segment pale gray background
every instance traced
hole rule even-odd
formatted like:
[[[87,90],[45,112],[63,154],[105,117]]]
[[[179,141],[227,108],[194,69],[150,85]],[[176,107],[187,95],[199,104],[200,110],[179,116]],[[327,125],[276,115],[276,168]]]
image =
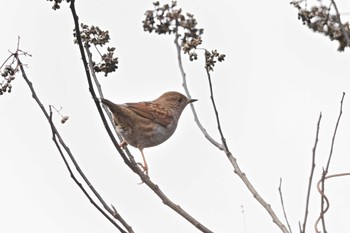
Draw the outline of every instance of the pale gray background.
[[[184,11],[194,13],[200,27],[205,28],[203,47],[218,50],[227,55],[224,63],[217,64],[213,74],[214,90],[227,142],[242,168],[260,193],[282,218],[278,192],[279,177],[284,177],[283,190],[287,210],[294,232],[298,231],[298,221],[304,217],[305,198],[311,158],[319,112],[323,112],[315,175],[318,179],[329,152],[331,137],[338,114],[341,95],[345,90],[344,112],[337,137],[330,173],[349,172],[350,130],[349,54],[336,52],[338,44],[310,31],[297,20],[297,10],[286,1],[234,1],[182,0],[177,3]],[[63,108],[62,113],[71,117],[65,125],[59,125],[59,129],[85,173],[108,203],[112,203],[137,232],[198,232],[195,228],[168,208],[144,185],[137,185],[140,179],[127,168],[111,144],[91,99],[77,46],[72,43],[73,20],[67,4],[61,4],[62,10],[52,11],[52,2],[13,0],[0,3],[1,40],[0,47],[0,62],[9,56],[8,49],[15,51],[17,35],[21,35],[21,49],[33,54],[33,58],[21,58],[29,66],[26,71],[42,101]],[[35,232],[65,233],[82,232],[116,232],[115,228],[91,205],[71,179],[52,141],[49,127],[21,77],[17,75],[12,93],[0,97],[1,114],[0,145],[0,233]],[[145,150],[152,179],[177,203],[215,232],[245,232],[241,206],[245,206],[246,232],[280,232],[260,205],[256,202],[237,176],[223,153],[212,146],[203,136],[194,123],[190,109],[186,109],[172,138],[162,145]],[[143,32],[142,23],[144,11],[153,8],[152,1],[83,0],[77,2],[76,7],[82,23],[98,25],[111,32],[111,46],[115,46],[120,62],[118,71],[107,78],[101,76],[100,80],[106,97],[118,103],[154,99],[167,90],[183,91],[172,36],[160,36]],[[215,121],[208,94],[208,86],[202,59],[192,64],[184,57],[189,86],[193,96],[200,100],[195,104],[204,126],[212,136],[219,140]],[[327,215],[329,232],[349,232],[350,199],[349,177],[335,179],[327,184],[327,192],[331,201],[331,208]],[[319,197],[312,186],[313,196],[309,221],[310,232],[319,210]],[[136,159],[142,160],[138,149],[130,148]],[[338,3],[343,12],[349,11],[350,5]]]

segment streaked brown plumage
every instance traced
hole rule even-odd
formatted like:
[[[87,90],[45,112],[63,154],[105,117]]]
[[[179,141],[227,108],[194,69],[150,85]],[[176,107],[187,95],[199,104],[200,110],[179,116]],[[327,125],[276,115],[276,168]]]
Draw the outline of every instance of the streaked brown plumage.
[[[190,103],[197,101],[194,99],[188,99],[187,97],[180,93],[172,91],[173,92],[166,92],[158,98],[152,101],[144,102],[119,104],[115,104],[106,99],[101,99],[102,103],[109,108],[112,113],[117,132],[122,136],[123,140],[120,146],[124,146],[128,144],[139,149],[142,155],[144,164],[143,167],[146,174],[148,174],[148,168],[146,160],[143,153],[143,148],[152,147],[160,144],[167,140],[174,132],[176,129],[178,121],[184,108]]]

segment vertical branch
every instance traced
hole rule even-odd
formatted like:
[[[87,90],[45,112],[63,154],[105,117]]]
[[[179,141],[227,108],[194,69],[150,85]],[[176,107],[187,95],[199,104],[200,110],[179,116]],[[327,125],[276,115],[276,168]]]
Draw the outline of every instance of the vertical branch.
[[[320,124],[322,116],[322,113],[320,113],[317,125],[316,133],[314,146],[312,150],[312,156],[311,169],[309,178],[308,189],[306,199],[306,203],[304,219],[302,226],[301,228],[300,224],[299,222],[300,233],[305,233],[306,231],[306,227],[308,215],[308,211],[310,198],[311,188],[314,172],[315,166],[316,166],[315,162],[316,150],[318,142],[319,131],[320,129]]]
[[[345,92],[343,92],[340,104],[340,109],[337,121],[335,127],[334,132],[332,138],[330,151],[327,163],[325,170],[328,173],[329,168],[331,159],[333,154],[333,150],[335,142],[335,140],[339,124],[342,115],[343,101],[345,96]]]
[[[325,198],[324,192],[325,194],[325,178],[328,173],[329,168],[331,160],[333,154],[333,150],[335,142],[335,140],[339,124],[342,114],[343,101],[345,96],[345,92],[343,92],[340,104],[340,109],[337,121],[335,127],[334,132],[332,138],[330,151],[326,167],[323,171],[322,176],[321,189],[321,193],[324,195],[321,195],[321,211],[320,215],[324,232],[327,233],[326,226],[324,215],[325,211],[326,211],[324,206],[325,204],[325,200],[328,202]],[[327,210],[329,205],[327,203]]]

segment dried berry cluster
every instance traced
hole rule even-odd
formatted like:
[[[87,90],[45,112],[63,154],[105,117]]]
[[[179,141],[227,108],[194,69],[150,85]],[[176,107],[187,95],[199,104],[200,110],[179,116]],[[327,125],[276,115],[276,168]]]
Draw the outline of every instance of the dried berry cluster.
[[[95,46],[95,47],[98,45],[102,47],[104,45],[109,42],[110,38],[109,33],[108,31],[104,31],[102,30],[98,27],[93,26],[89,27],[88,25],[81,24],[81,34],[80,32],[81,38],[83,43],[90,46],[91,44]],[[100,63],[93,62],[94,70],[97,72],[104,72],[106,77],[109,73],[110,73],[115,71],[118,67],[117,65],[118,63],[118,58],[114,56],[115,47],[107,47],[107,53],[103,54],[100,53],[101,59]],[[76,32],[74,32],[74,37],[76,37]],[[75,39],[74,42],[77,43],[77,39]]]
[[[1,75],[3,78],[3,79],[0,83],[0,95],[1,95],[6,92],[10,93],[12,89],[11,80],[12,82],[15,78],[16,69],[12,68],[9,64],[8,66],[7,64],[1,73]]]
[[[174,34],[181,38],[181,46],[184,52],[189,54],[190,60],[197,59],[197,55],[194,51],[202,42],[201,36],[203,33],[203,29],[197,29],[197,22],[193,15],[188,13],[184,15],[181,8],[179,9],[176,8],[177,3],[174,1],[170,4],[172,5],[166,4],[161,7],[158,1],[154,3],[154,10],[148,10],[145,14],[146,18],[143,22],[144,31],[153,32],[153,31],[159,34]]]
[[[207,50],[205,50],[205,62],[206,60],[205,68],[209,71],[213,71],[213,67],[215,66],[216,60],[220,62],[224,61],[225,55],[223,54],[218,53],[217,50],[214,50],[210,52]]]
[[[53,7],[52,8],[53,10],[60,9],[60,5],[59,5],[62,1],[63,0],[46,0],[52,2],[53,1],[54,3]],[[69,1],[71,0],[66,0],[67,3],[71,2]]]
[[[313,6],[310,10],[304,9],[300,6],[300,1],[295,1],[290,3],[297,8],[299,12],[298,13],[298,19],[302,20],[303,24],[306,25],[315,32],[322,33],[327,36],[332,40],[337,40],[339,43],[338,51],[344,51],[345,47],[349,46],[347,40],[346,35],[343,34],[343,29],[349,38],[350,36],[349,22],[341,23],[340,20],[336,14],[331,14],[331,7],[332,5],[328,7],[324,5],[317,6]]]

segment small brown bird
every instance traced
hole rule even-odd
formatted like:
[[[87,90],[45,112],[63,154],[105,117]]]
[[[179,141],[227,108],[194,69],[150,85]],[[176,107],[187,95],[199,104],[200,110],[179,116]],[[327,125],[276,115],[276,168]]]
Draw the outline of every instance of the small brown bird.
[[[115,125],[117,132],[122,136],[123,140],[120,144],[121,148],[128,144],[139,149],[141,152],[143,160],[143,165],[141,164],[146,175],[148,175],[148,166],[143,152],[143,148],[152,147],[160,144],[167,140],[174,132],[177,126],[178,121],[184,108],[190,103],[198,100],[194,99],[189,99],[181,93],[172,91],[165,93],[153,101],[133,103],[115,104],[108,100],[101,98],[101,102],[112,112]]]

